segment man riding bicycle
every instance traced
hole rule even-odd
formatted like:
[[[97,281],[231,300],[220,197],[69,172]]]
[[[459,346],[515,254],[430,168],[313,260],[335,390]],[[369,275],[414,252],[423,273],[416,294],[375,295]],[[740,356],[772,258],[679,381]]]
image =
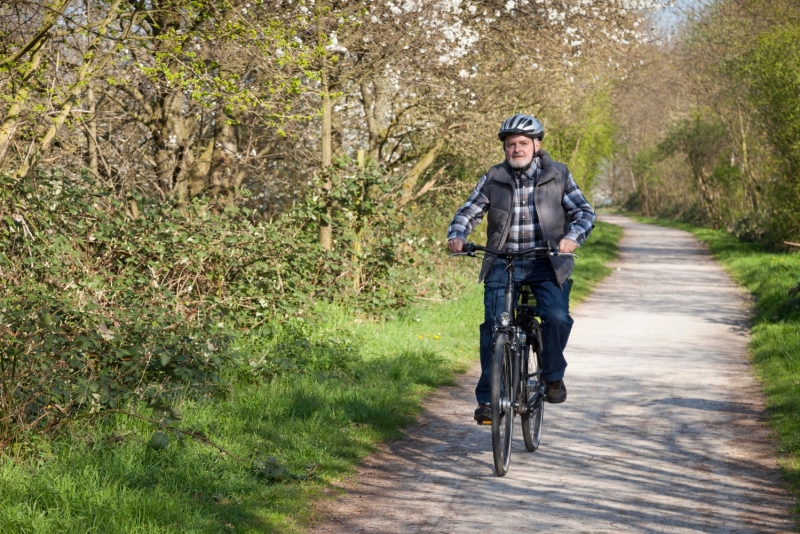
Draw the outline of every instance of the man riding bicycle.
[[[595,214],[565,165],[554,161],[540,148],[544,134],[543,126],[532,115],[516,114],[503,122],[498,135],[503,144],[506,160],[490,169],[479,181],[467,201],[456,213],[448,229],[448,249],[453,253],[461,252],[467,237],[488,212],[487,247],[498,250],[521,250],[533,247],[557,245],[559,252],[572,253],[588,236],[594,225]],[[536,311],[542,320],[542,370],[546,385],[545,394],[547,402],[558,403],[566,401],[567,393],[563,378],[567,364],[563,354],[574,321],[569,314],[569,297],[574,259],[567,256],[550,257],[515,261],[514,279],[521,284],[529,285],[537,301]],[[494,326],[505,305],[505,262],[488,253],[484,258],[479,277],[484,283],[485,320],[480,327],[480,357],[482,372],[476,388],[477,408],[473,417],[480,424],[491,420],[490,395],[491,340]]]

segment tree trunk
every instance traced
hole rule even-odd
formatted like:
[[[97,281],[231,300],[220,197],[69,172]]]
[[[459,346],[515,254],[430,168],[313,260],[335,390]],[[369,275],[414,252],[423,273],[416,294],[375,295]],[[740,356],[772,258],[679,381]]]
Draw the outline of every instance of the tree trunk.
[[[8,66],[12,66],[21,59],[24,55],[33,50],[40,50],[42,45],[50,38],[49,34],[50,30],[62,15],[61,11],[67,6],[70,0],[53,0],[50,5],[46,7],[46,13],[38,32],[24,45],[15,53],[0,62],[0,68],[4,68]]]
[[[209,179],[212,197],[222,199],[228,203],[232,202],[235,195],[234,182],[239,170],[239,163],[240,159],[236,121],[233,117],[226,115],[217,118],[214,134],[214,145],[212,155]]]
[[[317,12],[317,34],[318,42],[323,50],[321,61],[321,85],[322,107],[321,158],[321,169],[327,169],[332,164],[332,110],[333,106],[330,91],[327,55],[323,45],[327,38],[324,31],[324,5],[320,0]],[[331,211],[327,195],[332,187],[332,183],[325,183],[324,187],[326,195],[325,201],[326,209],[324,216],[319,217],[319,243],[325,250],[332,250],[332,240]]]
[[[368,81],[365,79],[361,81],[360,88],[362,105],[364,110],[368,136],[368,152],[370,158],[377,160],[377,140],[379,136],[377,122],[373,114],[374,102],[374,96],[368,85]]]
[[[583,135],[583,131],[581,131],[579,135],[574,148],[571,156],[569,168],[575,173],[576,160],[578,155],[579,149]]]
[[[171,191],[181,204],[189,200],[188,181],[187,177],[193,164],[193,157],[191,146],[195,128],[193,118],[184,118],[184,95],[178,91],[171,91],[164,95],[156,112],[158,119],[158,125],[155,130],[154,140],[155,148],[156,175],[159,182],[166,191]]]
[[[749,133],[746,129],[742,114],[740,109],[739,114],[739,126],[741,138],[742,162],[741,164],[744,181],[745,204],[749,204],[755,213],[758,209],[759,202],[757,197],[757,193],[749,163],[749,158],[747,140]]]
[[[323,89],[326,91],[323,95],[322,109],[323,113],[322,124],[322,158],[321,165],[323,169],[329,168],[332,162],[331,155],[331,120],[332,104],[330,96],[327,94],[327,80],[325,80]],[[332,240],[331,209],[327,207],[325,217],[321,218],[319,224],[319,241],[321,246],[327,250],[332,250]],[[330,182],[323,184],[326,194],[330,192],[332,185]],[[326,206],[329,200],[326,197]]]
[[[405,177],[402,187],[402,195],[399,204],[404,205],[413,199],[415,190],[419,179],[433,163],[445,145],[445,141],[443,137],[439,137],[434,144],[428,151],[415,165]]]
[[[81,64],[75,76],[75,80],[64,101],[59,112],[45,134],[38,143],[39,152],[46,153],[49,149],[59,128],[61,128],[73,109],[75,103],[84,90],[87,78],[92,78],[94,66],[100,68],[114,53],[116,46],[105,53],[99,61],[95,59],[99,44],[104,37],[108,26],[118,17],[118,10],[122,0],[116,0],[109,6],[107,15],[94,30],[95,36],[82,58]],[[25,160],[16,174],[25,177],[30,169],[30,161]]]
[[[97,135],[97,116],[96,118],[97,104],[95,94],[91,84],[90,84],[87,90],[87,94],[86,98],[88,115],[86,125],[87,153],[86,163],[90,172],[95,176],[99,176]]]
[[[183,178],[184,178],[178,185],[178,189],[180,190],[179,197],[190,198],[200,195],[208,188],[208,178],[210,173],[214,148],[214,137],[208,141],[200,156],[195,161],[191,169]]]
[[[368,157],[376,162],[380,160],[380,148],[389,126],[390,118],[390,103],[388,97],[389,92],[386,79],[382,77],[371,79],[372,88],[370,88],[370,80],[365,78],[360,85],[361,98],[367,124],[368,138]]]
[[[707,183],[705,170],[701,162],[697,161],[695,158],[689,157],[690,164],[700,195],[700,199],[707,211],[707,213],[715,223],[719,222],[718,211],[714,192],[710,185]]]
[[[13,139],[19,124],[19,115],[22,109],[22,105],[27,101],[30,95],[30,87],[26,84],[30,78],[40,66],[42,50],[45,40],[40,40],[38,46],[34,50],[27,68],[20,81],[20,85],[16,97],[8,110],[0,127],[0,165],[7,154],[8,148]]]
[[[17,83],[19,88],[0,126],[0,166],[2,164],[19,125],[19,115],[23,106],[27,102],[30,95],[30,87],[28,83],[32,76],[38,69],[41,64],[43,47],[50,38],[50,31],[62,15],[62,11],[66,8],[70,0],[53,0],[46,8],[46,13],[36,34],[23,45],[12,55],[4,59],[0,64],[0,69],[9,68],[12,73],[19,62],[25,55],[30,53],[30,59],[21,77]]]

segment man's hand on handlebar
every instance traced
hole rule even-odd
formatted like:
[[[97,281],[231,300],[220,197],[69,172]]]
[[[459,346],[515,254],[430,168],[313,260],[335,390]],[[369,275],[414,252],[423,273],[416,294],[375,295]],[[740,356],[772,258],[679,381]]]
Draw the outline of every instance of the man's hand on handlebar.
[[[558,249],[559,253],[573,253],[578,247],[577,242],[571,239],[565,239],[560,240]]]
[[[452,253],[459,253],[463,251],[464,243],[465,245],[465,240],[458,238],[453,238],[448,241],[448,250]]]

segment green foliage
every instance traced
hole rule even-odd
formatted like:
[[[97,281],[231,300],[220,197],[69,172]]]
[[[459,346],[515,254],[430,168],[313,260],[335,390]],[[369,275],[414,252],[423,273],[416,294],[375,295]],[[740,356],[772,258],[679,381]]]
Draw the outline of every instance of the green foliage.
[[[773,231],[779,238],[794,239],[800,238],[800,219],[797,215],[797,208],[800,204],[800,181],[797,177],[800,172],[800,100],[797,95],[800,90],[800,22],[775,27],[760,34],[752,47],[734,67],[737,78],[747,89],[748,98],[763,126],[763,131],[778,159],[779,165],[769,189],[771,200],[774,206]]]
[[[231,115],[236,110],[255,112],[272,127],[278,128],[288,120],[305,117],[291,114],[291,97],[299,93],[303,79],[315,80],[319,77],[312,67],[320,51],[305,45],[296,35],[303,30],[298,21],[280,20],[269,3],[258,1],[239,7],[224,0],[197,0],[181,3],[178,11],[173,12],[169,8],[155,12],[152,37],[137,44],[147,56],[146,61],[137,63],[138,71],[155,86],[164,91],[180,90],[200,107],[220,109]],[[226,50],[235,51],[257,68],[250,72],[238,70],[238,65],[228,64],[225,57],[217,52]],[[126,81],[116,80],[116,85],[125,85]]]
[[[709,174],[709,170],[714,168],[720,158],[720,153],[724,148],[723,144],[726,134],[724,126],[717,117],[707,110],[698,109],[693,112],[689,118],[672,123],[666,136],[659,146],[659,151],[667,157],[679,153],[686,155],[694,173],[703,176]]]
[[[771,144],[783,159],[789,172],[797,172],[800,168],[800,102],[797,97],[800,86],[800,50],[797,45],[800,40],[800,25],[777,26],[758,36],[753,47],[744,57],[737,70],[742,82],[747,84],[749,98],[757,113],[762,119],[765,133]]]
[[[800,13],[797,2],[781,0],[721,0],[707,5],[686,23],[685,32],[674,50],[662,50],[648,60],[659,66],[642,75],[646,83],[653,83],[648,92],[632,92],[643,96],[650,94],[666,109],[640,127],[633,124],[624,158],[637,186],[626,207],[640,209],[643,214],[660,216],[730,231],[743,238],[780,249],[785,241],[800,241],[800,218],[796,215],[800,200],[800,102],[797,97],[800,86]],[[655,183],[636,176],[636,154],[652,152],[654,147],[662,159],[650,169],[659,176]],[[667,76],[661,70],[677,67],[678,72]],[[665,83],[669,91],[659,94]]]
[[[372,163],[360,167],[347,158],[342,158],[318,177],[316,183],[316,191],[308,197],[305,207],[311,216],[325,219],[330,215],[339,246],[341,251],[351,259],[353,272],[352,281],[354,292],[362,297],[352,304],[358,307],[374,305],[380,302],[395,307],[403,307],[411,297],[406,291],[411,280],[406,277],[408,273],[395,269],[398,247],[403,243],[407,220],[406,214],[395,204],[395,193],[400,185],[399,178],[390,175],[382,168]]]
[[[725,223],[731,226],[738,217],[741,210],[741,198],[744,193],[742,172],[738,166],[732,164],[734,156],[725,126],[718,116],[709,109],[695,109],[689,118],[672,122],[664,139],[657,147],[657,153],[662,160],[676,156],[681,156],[692,179],[692,187],[696,193],[699,202],[693,206],[700,209],[682,214],[682,219],[696,223],[705,223],[717,227]],[[649,153],[647,149],[639,153]],[[675,164],[675,158],[670,163]]]
[[[227,336],[220,326],[230,308],[213,293],[225,278],[225,265],[213,263],[221,242],[212,244],[214,237],[193,231],[192,224],[177,225],[178,216],[169,206],[155,206],[146,218],[131,222],[120,205],[97,191],[90,183],[55,174],[17,183],[2,177],[0,208],[1,281],[0,372],[0,439],[6,439],[13,425],[47,427],[77,411],[121,406],[133,398],[152,400],[171,396],[187,387],[200,394],[211,391],[218,382],[217,368],[229,357]]]
[[[660,185],[661,181],[661,174],[663,162],[663,156],[660,150],[656,147],[647,147],[637,152],[633,157],[629,163],[630,171],[635,177],[639,189],[627,199],[625,203],[625,209],[636,209],[645,214],[651,213],[653,209],[651,191]]]
[[[602,164],[613,155],[616,147],[614,124],[612,117],[613,110],[609,90],[605,86],[596,89],[581,101],[576,119],[560,121],[548,128],[546,147],[554,159],[567,165],[582,190],[589,194],[601,171]]]
[[[162,432],[154,432],[149,441],[148,446],[152,449],[157,451],[164,450],[168,448],[170,444],[170,440],[168,436]]]
[[[275,222],[258,221],[249,210],[229,207],[222,211],[199,199],[186,207],[140,200],[143,214],[133,221],[122,204],[84,177],[47,173],[18,183],[3,177],[0,207],[0,289],[0,338],[3,348],[0,358],[0,441],[9,438],[13,426],[47,428],[82,411],[120,407],[136,399],[162,403],[177,395],[205,396],[223,390],[219,369],[235,357],[229,345],[233,334],[254,324],[286,320],[306,314],[316,301],[338,302],[369,313],[392,311],[409,304],[411,271],[402,269],[396,259],[405,219],[392,202],[392,182],[375,167],[351,173],[343,165],[332,179],[333,223],[340,238],[335,251],[323,251],[316,242],[317,193]],[[279,343],[258,374],[269,375],[299,367],[328,372],[314,363],[318,351],[339,350],[335,342],[306,346],[296,341]]]

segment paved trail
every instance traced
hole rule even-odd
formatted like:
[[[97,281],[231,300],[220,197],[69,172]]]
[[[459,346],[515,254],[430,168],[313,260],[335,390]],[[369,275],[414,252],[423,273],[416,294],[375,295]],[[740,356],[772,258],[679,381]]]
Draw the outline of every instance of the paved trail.
[[[471,422],[477,367],[460,379],[460,386],[442,389],[428,401],[419,424],[408,429],[406,440],[391,443],[380,453],[368,459],[348,486],[348,495],[323,505],[328,519],[312,531],[326,533],[474,533],[497,532],[577,533],[581,532],[758,533],[790,531],[792,500],[781,481],[773,458],[774,446],[763,424],[762,401],[745,358],[748,329],[744,296],[688,233],[633,223],[625,218],[610,215],[605,219],[626,228],[617,270],[572,312],[576,322],[567,352],[569,400],[561,406],[546,405],[542,448],[532,455],[524,451],[518,425],[509,474],[500,479],[493,474],[490,431]]]

